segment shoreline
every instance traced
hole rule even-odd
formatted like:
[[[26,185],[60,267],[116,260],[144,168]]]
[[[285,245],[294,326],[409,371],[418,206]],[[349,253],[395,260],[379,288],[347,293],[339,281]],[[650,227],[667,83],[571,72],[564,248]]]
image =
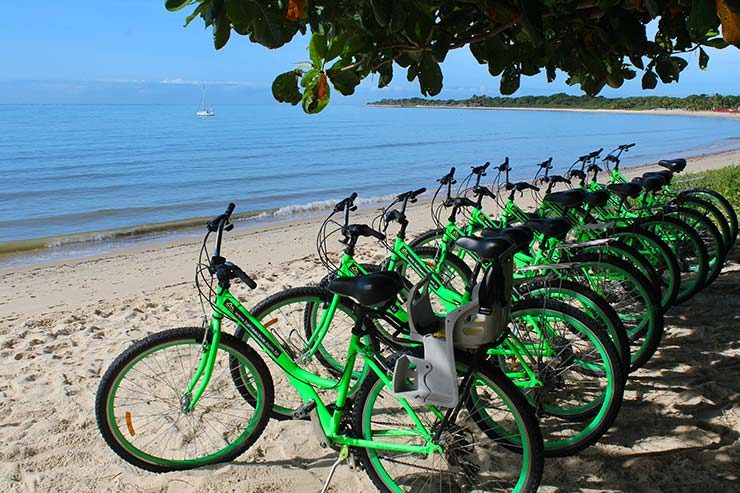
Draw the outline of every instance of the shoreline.
[[[0,244],[0,274],[19,269],[58,265],[112,255],[124,255],[131,252],[168,246],[185,242],[189,243],[200,237],[202,227],[211,217],[199,217],[159,223],[147,224],[109,230],[67,234],[59,236],[12,241]],[[277,227],[290,227],[297,222],[319,220],[331,208],[329,200],[307,204],[277,208],[259,212],[249,211],[235,214],[237,228],[252,233],[270,231]],[[740,147],[735,149],[685,156],[690,161],[687,172],[705,170],[701,163],[710,160],[728,159],[740,163]],[[358,198],[359,207],[383,204],[388,197]],[[657,163],[643,163],[622,168],[628,172],[638,172],[657,166]],[[24,263],[31,264],[27,267],[18,267]],[[699,163],[692,165],[691,160]]]
[[[192,285],[195,265],[204,232],[204,228],[188,237],[164,238],[159,241],[126,247],[81,258],[57,260],[0,269],[0,321],[14,321],[30,315],[46,315],[84,306],[89,307],[144,295],[160,298],[174,288]],[[323,215],[319,211],[311,217],[292,217],[285,221],[247,227],[237,223],[235,230],[224,237],[224,254],[239,265],[262,286],[264,279],[272,279],[276,268],[297,269],[297,279],[291,285],[303,285],[319,280],[325,273],[317,258],[315,240]],[[691,172],[720,168],[740,163],[740,149],[691,158],[687,170]],[[429,194],[408,208],[409,228],[408,234],[411,238],[434,226],[429,211]],[[376,205],[360,204],[358,211],[352,214],[351,222],[369,224],[377,214]],[[654,162],[622,169],[629,178],[649,170],[661,169]],[[517,197],[518,203],[525,208],[533,208],[534,202],[527,194],[522,198]],[[376,248],[371,264],[384,259],[385,250]],[[483,206],[492,213],[499,210],[491,201]],[[341,245],[332,239],[328,247],[338,250]],[[377,242],[364,241],[363,245],[372,244],[377,247]],[[316,271],[316,275],[305,274]],[[300,265],[308,266],[301,270]]]
[[[412,109],[416,108],[425,109],[447,109],[452,110],[456,109],[469,110],[538,111],[569,112],[583,112],[650,115],[663,116],[681,116],[714,117],[721,118],[740,119],[740,113],[730,113],[709,111],[675,110],[662,109],[644,110],[614,109],[565,108],[535,107],[491,107],[456,105],[445,106],[439,105],[412,105],[390,104],[372,104],[368,103],[367,106],[381,108],[391,108]]]

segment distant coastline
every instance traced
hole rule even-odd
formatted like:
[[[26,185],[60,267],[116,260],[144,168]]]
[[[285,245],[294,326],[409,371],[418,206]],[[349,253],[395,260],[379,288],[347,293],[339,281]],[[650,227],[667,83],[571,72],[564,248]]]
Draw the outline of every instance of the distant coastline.
[[[628,109],[600,109],[578,108],[531,107],[488,107],[453,105],[412,105],[368,103],[366,106],[384,108],[394,108],[413,109],[411,108],[454,110],[456,109],[469,110],[525,111],[571,112],[615,113],[618,114],[640,114],[664,116],[689,116],[740,119],[740,112],[726,112],[694,110],[642,109],[644,110]]]
[[[560,93],[549,96],[495,97],[475,95],[466,99],[435,100],[420,98],[386,99],[370,102],[368,106],[380,107],[415,108],[524,110],[531,111],[590,111],[624,113],[641,113],[665,115],[740,117],[740,96],[706,95],[694,95],[681,98],[652,96],[616,98],[573,96]]]

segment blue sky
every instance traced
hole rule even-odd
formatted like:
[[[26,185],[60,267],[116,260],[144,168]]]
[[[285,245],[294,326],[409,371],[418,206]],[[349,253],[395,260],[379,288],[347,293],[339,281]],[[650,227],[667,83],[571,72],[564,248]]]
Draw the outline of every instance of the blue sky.
[[[0,103],[191,103],[199,99],[201,81],[208,83],[209,102],[213,104],[270,102],[271,98],[269,87],[275,75],[290,69],[306,58],[307,37],[298,37],[289,45],[278,50],[269,50],[249,42],[246,38],[233,35],[227,47],[217,52],[212,47],[210,30],[205,30],[199,19],[186,28],[182,26],[186,11],[172,13],[165,11],[162,0],[81,0],[67,1],[37,0],[6,3],[3,10],[3,28],[0,32]],[[604,90],[604,96],[647,94],[680,96],[695,93],[712,93],[737,94],[740,75],[740,51],[734,48],[709,50],[711,58],[708,71],[699,70],[695,53],[689,57],[690,66],[682,73],[680,84],[660,85],[655,91],[641,92],[638,80],[628,82],[619,90]],[[484,67],[477,64],[466,48],[451,53],[444,64],[445,88],[441,96],[450,98],[467,97],[473,94],[497,95],[498,81],[490,77]],[[363,83],[356,96],[349,98],[336,97],[334,101],[359,104],[371,99],[417,95],[417,85],[407,83],[403,73],[399,71],[392,87],[379,91],[371,80]],[[567,87],[562,74],[554,84],[547,84],[543,75],[524,79],[518,95],[563,92],[578,93],[577,88]]]

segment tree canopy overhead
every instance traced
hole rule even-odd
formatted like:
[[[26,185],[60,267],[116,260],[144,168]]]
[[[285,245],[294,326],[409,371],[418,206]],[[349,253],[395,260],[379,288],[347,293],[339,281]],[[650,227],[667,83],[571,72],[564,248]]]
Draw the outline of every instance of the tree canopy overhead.
[[[450,50],[467,47],[478,62],[487,66],[491,76],[500,76],[500,92],[506,95],[516,93],[522,76],[532,76],[545,70],[548,81],[554,81],[559,70],[565,73],[569,85],[578,85],[588,95],[597,95],[605,85],[615,88],[640,75],[643,89],[654,89],[658,83],[674,83],[688,63],[680,54],[697,51],[701,69],[707,68],[709,57],[703,47],[724,48],[730,44],[740,47],[740,0],[324,0],[165,0],[166,8],[172,11],[193,7],[184,25],[199,17],[212,31],[216,50],[226,45],[233,33],[249,37],[250,41],[271,48],[279,48],[299,34],[311,33],[308,49],[310,61],[277,76],[272,85],[273,96],[279,101],[302,106],[307,113],[318,113],[329,103],[331,87],[343,95],[350,95],[364,78],[376,74],[379,88],[385,87],[399,71],[410,81],[417,80],[422,95],[436,96],[443,87],[442,63]],[[645,27],[657,19],[657,33],[649,39]]]

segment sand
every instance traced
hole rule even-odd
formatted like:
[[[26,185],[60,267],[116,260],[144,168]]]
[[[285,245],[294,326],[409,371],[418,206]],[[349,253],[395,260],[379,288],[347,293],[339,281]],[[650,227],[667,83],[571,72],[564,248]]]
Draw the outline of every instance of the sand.
[[[199,325],[201,314],[192,280],[201,238],[192,238],[73,261],[0,271],[0,454],[0,491],[225,491],[274,492],[319,491],[336,453],[321,449],[307,422],[272,422],[258,442],[235,462],[187,472],[157,475],[141,471],[121,461],[104,443],[95,426],[93,402],[99,379],[112,360],[135,340],[168,327]],[[683,307],[674,308],[666,317],[667,333],[662,347],[650,363],[630,379],[622,410],[612,430],[598,444],[575,457],[547,461],[542,492],[609,491],[629,492],[730,491],[740,485],[740,406],[740,253],[735,249],[718,281]],[[256,279],[260,287],[253,292],[240,285],[233,289],[250,307],[266,296],[286,288],[315,282],[326,273],[314,253],[318,219],[309,219],[228,234],[222,251]],[[373,488],[363,472],[341,466],[331,491],[367,491]],[[689,170],[702,170],[740,163],[740,150],[690,159]],[[411,235],[431,227],[428,204],[421,202],[410,209]],[[360,253],[370,262],[383,258],[383,249],[367,240]],[[375,210],[358,210],[354,222],[369,222]]]

